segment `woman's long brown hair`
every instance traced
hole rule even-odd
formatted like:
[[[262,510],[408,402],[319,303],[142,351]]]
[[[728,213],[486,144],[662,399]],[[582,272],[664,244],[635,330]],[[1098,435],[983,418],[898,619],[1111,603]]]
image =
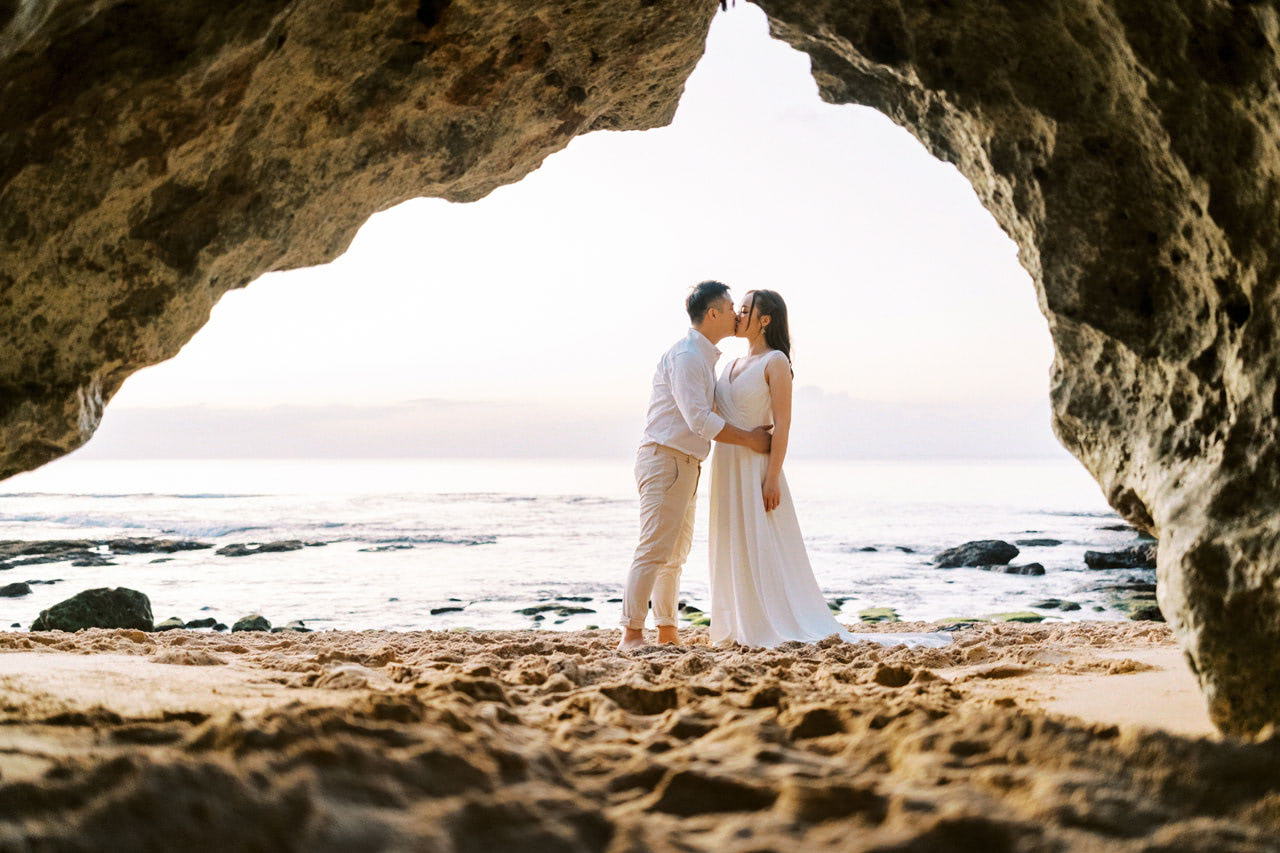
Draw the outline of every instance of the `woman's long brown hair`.
[[[782,352],[791,362],[791,346],[786,304],[782,298],[776,291],[765,289],[748,291],[748,295],[752,297],[751,312],[770,317],[771,321],[764,329],[764,338],[767,345]]]

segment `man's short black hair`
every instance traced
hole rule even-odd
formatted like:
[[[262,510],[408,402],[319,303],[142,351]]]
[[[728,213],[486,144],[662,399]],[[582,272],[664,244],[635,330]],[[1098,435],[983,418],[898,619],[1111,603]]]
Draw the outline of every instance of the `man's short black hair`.
[[[686,300],[686,308],[692,324],[697,327],[702,322],[710,305],[729,295],[729,287],[721,282],[710,280],[699,283],[692,288]]]

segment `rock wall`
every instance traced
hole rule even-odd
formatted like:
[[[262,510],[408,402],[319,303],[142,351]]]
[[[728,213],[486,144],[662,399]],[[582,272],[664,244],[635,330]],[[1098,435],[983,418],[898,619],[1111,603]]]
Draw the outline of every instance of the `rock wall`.
[[[468,0],[247,0],[243,2],[63,0],[0,3],[0,451],[0,479],[37,466],[79,447],[96,430],[105,404],[131,372],[172,357],[204,323],[217,298],[267,272],[325,263],[337,257],[371,214],[419,195],[468,202],[521,178],[578,134],[597,129],[641,129],[670,123],[688,75],[702,54],[714,4],[648,0],[622,7],[604,0],[549,0],[535,3]],[[423,235],[423,266],[430,265],[430,235]]]
[[[867,104],[883,111],[969,178],[983,203],[1020,247],[1021,260],[1033,279],[1056,346],[1051,385],[1055,433],[1097,479],[1112,505],[1132,523],[1159,536],[1158,598],[1200,679],[1214,720],[1225,732],[1246,733],[1280,720],[1280,525],[1279,384],[1277,272],[1280,268],[1280,99],[1279,24],[1275,3],[1130,0],[1081,4],[1049,0],[993,2],[760,0],[772,19],[774,35],[809,53],[822,96],[830,102]]]
[[[218,296],[269,271],[324,262],[338,255],[369,214],[416,195],[469,200],[518,179],[579,132],[655,126],[669,121],[716,6],[694,0],[479,2],[464,0],[251,0],[237,4],[28,0],[0,12],[0,478],[73,450],[93,433],[105,403],[131,371],[172,356],[204,322]],[[1280,494],[1280,349],[1277,345],[1280,24],[1275,3],[1196,0],[989,0],[761,0],[777,36],[809,54],[823,98],[881,109],[969,178],[982,201],[1019,246],[1056,342],[1051,384],[1055,430],[1127,519],[1159,536],[1159,599],[1201,680],[1215,722],[1228,733],[1248,733],[1280,720],[1280,591],[1276,590]]]

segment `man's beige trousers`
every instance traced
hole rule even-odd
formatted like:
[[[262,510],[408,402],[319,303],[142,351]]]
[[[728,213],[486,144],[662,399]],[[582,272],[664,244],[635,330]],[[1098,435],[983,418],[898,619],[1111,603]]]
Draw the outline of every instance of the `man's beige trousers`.
[[[643,630],[651,598],[656,626],[676,626],[679,583],[683,565],[691,549],[697,489],[700,473],[700,461],[695,456],[649,442],[638,449],[635,474],[640,501],[641,533],[628,577],[624,598],[621,625]]]

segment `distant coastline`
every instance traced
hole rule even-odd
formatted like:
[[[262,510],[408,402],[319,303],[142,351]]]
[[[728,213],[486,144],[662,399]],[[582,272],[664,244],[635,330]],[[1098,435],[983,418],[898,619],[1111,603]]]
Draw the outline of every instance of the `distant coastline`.
[[[637,399],[633,411],[599,406],[589,400],[576,405],[506,401],[424,400],[381,405],[283,405],[261,408],[186,406],[167,408],[108,408],[98,433],[75,456],[85,459],[345,458],[617,458],[631,455],[639,437],[645,401]],[[797,389],[792,458],[893,459],[1070,459],[1051,433],[1048,399],[1022,402],[904,403],[857,400],[811,387]]]

